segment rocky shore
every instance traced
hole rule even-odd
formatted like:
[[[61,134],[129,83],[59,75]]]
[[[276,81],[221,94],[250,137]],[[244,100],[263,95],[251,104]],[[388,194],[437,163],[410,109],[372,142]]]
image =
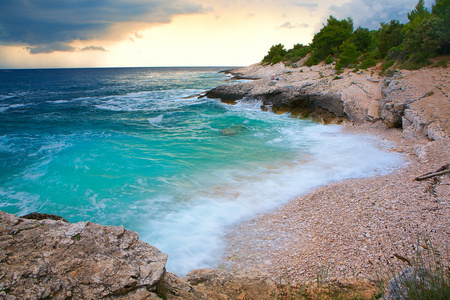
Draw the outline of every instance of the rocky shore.
[[[355,72],[348,70],[338,75],[332,65],[302,66],[300,61],[295,67],[287,67],[281,64],[270,66],[257,65],[228,71],[239,79],[249,80],[215,88],[205,95],[231,103],[238,101],[261,101],[261,109],[317,120],[322,123],[341,123],[348,134],[369,134],[377,137],[380,144],[390,143],[389,151],[401,152],[405,160],[405,166],[385,176],[347,180],[319,188],[268,214],[261,215],[230,230],[227,236],[228,247],[221,268],[194,270],[182,279],[165,270],[167,255],[140,240],[137,234],[122,227],[103,226],[88,222],[71,224],[56,216],[38,214],[22,217],[0,212],[0,299],[277,299],[288,299],[289,295],[283,287],[298,289],[320,275],[341,289],[350,289],[370,298],[377,291],[376,280],[390,266],[413,263],[418,253],[426,254],[431,248],[439,253],[439,257],[447,269],[450,258],[450,174],[444,171],[425,180],[413,180],[420,175],[436,171],[450,162],[450,69],[429,67],[418,71],[400,70],[390,77],[379,77],[379,68]]]
[[[224,265],[231,270],[253,268],[273,279],[293,283],[303,283],[316,279],[318,274],[325,272],[328,279],[340,280],[344,278],[356,280],[365,279],[375,282],[380,275],[386,277],[395,264],[400,269],[424,253],[430,242],[448,268],[450,258],[450,177],[448,173],[421,181],[414,180],[417,176],[434,171],[450,163],[450,71],[445,68],[426,68],[416,71],[400,70],[391,77],[379,77],[380,68],[355,72],[348,70],[338,76],[331,65],[322,64],[317,66],[289,68],[281,64],[267,67],[256,65],[231,71],[240,76],[251,77],[255,80],[216,88],[208,93],[208,97],[247,101],[261,101],[263,109],[269,109],[277,113],[289,112],[295,116],[312,118],[324,123],[341,123],[348,134],[366,134],[377,137],[379,143],[388,142],[391,146],[390,151],[401,153],[405,161],[404,167],[388,175],[371,178],[346,180],[322,187],[298,198],[271,213],[259,216],[234,228],[228,233],[228,249],[224,259]]]

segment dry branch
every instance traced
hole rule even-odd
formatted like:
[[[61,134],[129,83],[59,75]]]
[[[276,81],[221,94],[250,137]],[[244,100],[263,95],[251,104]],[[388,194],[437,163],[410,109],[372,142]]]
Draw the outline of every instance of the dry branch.
[[[437,170],[433,172],[428,173],[417,177],[413,180],[416,181],[421,181],[430,178],[443,175],[447,173],[450,173],[450,164],[446,164]]]

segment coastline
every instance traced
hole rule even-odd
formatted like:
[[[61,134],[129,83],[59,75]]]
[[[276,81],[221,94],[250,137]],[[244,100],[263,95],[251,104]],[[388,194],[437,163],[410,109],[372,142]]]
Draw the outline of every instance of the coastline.
[[[291,68],[283,65],[263,66],[257,65],[230,71],[239,77],[253,80],[225,86],[221,93],[231,99],[221,99],[226,102],[259,100],[263,102],[262,109],[311,119],[327,124],[342,124],[344,133],[373,136],[384,150],[385,143],[390,143],[390,151],[401,153],[405,161],[403,166],[386,175],[335,182],[315,189],[270,212],[259,215],[230,229],[226,237],[228,247],[220,268],[194,270],[181,279],[164,269],[167,256],[155,248],[139,240],[137,234],[121,227],[101,226],[89,222],[69,223],[43,216],[30,220],[0,212],[0,242],[3,249],[27,249],[1,257],[0,299],[26,292],[28,300],[39,294],[41,298],[53,296],[58,299],[72,296],[76,299],[107,297],[114,299],[246,299],[283,297],[283,288],[301,286],[326,273],[326,280],[346,289],[350,281],[355,281],[352,287],[363,287],[369,299],[376,292],[375,283],[379,273],[394,265],[401,269],[406,261],[413,261],[417,253],[427,248],[422,239],[428,239],[439,252],[443,262],[450,262],[450,175],[446,174],[422,181],[413,181],[417,176],[434,171],[450,162],[450,71],[442,68],[427,68],[417,71],[402,71],[390,78],[378,76],[377,68],[355,73],[349,70],[338,76],[332,66],[322,64],[308,69],[301,67]],[[153,252],[158,262],[156,267],[151,266],[149,257],[138,253]],[[110,271],[122,279],[110,280],[104,276],[100,269]],[[75,259],[67,258],[69,249]],[[127,271],[119,268],[125,264],[129,266]],[[387,278],[393,274],[380,274]],[[26,255],[31,250],[35,255]],[[38,255],[44,250],[45,256]]]
[[[418,239],[429,239],[433,246],[441,252],[443,261],[450,261],[449,243],[450,231],[450,183],[449,176],[440,177],[439,182],[431,181],[412,181],[415,177],[437,169],[442,165],[442,161],[449,158],[448,142],[441,141],[430,144],[427,140],[406,140],[399,129],[386,130],[379,127],[374,128],[368,124],[355,127],[346,125],[344,131],[349,134],[368,134],[384,141],[392,142],[396,146],[392,151],[402,153],[405,160],[404,165],[388,174],[374,177],[343,180],[320,187],[291,201],[284,206],[240,224],[227,233],[227,249],[223,263],[226,269],[236,272],[246,268],[269,277],[276,282],[280,281],[301,284],[315,279],[325,269],[329,280],[357,279],[375,282],[380,273],[386,272],[389,264],[404,264],[395,255],[415,261]],[[423,149],[420,161],[416,153],[420,147],[426,148],[426,155]]]
[[[227,233],[227,249],[223,257],[223,268],[236,272],[244,268],[268,277],[277,282],[302,283],[313,280],[320,273],[326,271],[328,279],[335,280],[349,278],[373,281],[391,266],[396,265],[400,268],[406,263],[401,258],[413,261],[424,247],[426,238],[441,255],[442,261],[450,262],[450,176],[446,175],[423,181],[413,181],[417,176],[434,171],[450,162],[449,126],[450,122],[449,73],[446,69],[425,68],[417,71],[401,71],[391,78],[378,76],[379,68],[354,73],[348,70],[338,78],[330,67],[323,64],[309,68],[290,68],[282,65],[262,66],[258,64],[245,68],[232,70],[231,74],[255,80],[241,85],[232,92],[246,102],[252,98],[264,99],[266,105],[276,113],[290,112],[302,116],[295,107],[287,105],[282,109],[279,99],[272,100],[268,94],[281,92],[294,86],[309,95],[325,94],[334,91],[342,103],[344,113],[339,116],[339,108],[325,108],[332,116],[327,119],[313,114],[306,116],[325,123],[341,123],[346,134],[362,134],[376,137],[379,141],[392,143],[395,147],[391,151],[401,153],[405,161],[402,167],[386,175],[367,178],[343,180],[315,189],[279,208],[236,226]],[[262,91],[261,86],[269,91]]]

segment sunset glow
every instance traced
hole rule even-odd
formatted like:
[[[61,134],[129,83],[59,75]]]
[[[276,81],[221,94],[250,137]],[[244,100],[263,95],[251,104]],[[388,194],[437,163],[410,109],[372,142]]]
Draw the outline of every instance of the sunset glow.
[[[150,0],[131,1],[127,0],[101,0],[94,3],[82,1],[75,5],[73,1],[60,1],[57,7],[42,0],[27,1],[23,0],[16,1],[0,0],[0,68],[104,67],[188,66],[235,66],[248,65],[260,61],[271,45],[281,43],[290,48],[297,43],[308,44],[330,14],[339,18],[353,17],[355,25],[376,29],[380,22],[392,19],[405,20],[406,14],[415,4],[415,0],[385,1],[354,0],[350,1],[314,0],[294,1],[290,0],[272,1],[176,0],[172,1]]]

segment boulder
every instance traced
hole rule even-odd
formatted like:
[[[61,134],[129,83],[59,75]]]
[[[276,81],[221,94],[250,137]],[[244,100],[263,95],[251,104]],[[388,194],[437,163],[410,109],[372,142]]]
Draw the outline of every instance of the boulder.
[[[0,211],[0,299],[68,299],[158,299],[154,292],[157,284],[164,275],[167,256],[154,247],[140,240],[137,233],[127,230],[120,226],[104,226],[89,222],[69,223],[59,220],[47,219],[37,220],[22,218]]]

